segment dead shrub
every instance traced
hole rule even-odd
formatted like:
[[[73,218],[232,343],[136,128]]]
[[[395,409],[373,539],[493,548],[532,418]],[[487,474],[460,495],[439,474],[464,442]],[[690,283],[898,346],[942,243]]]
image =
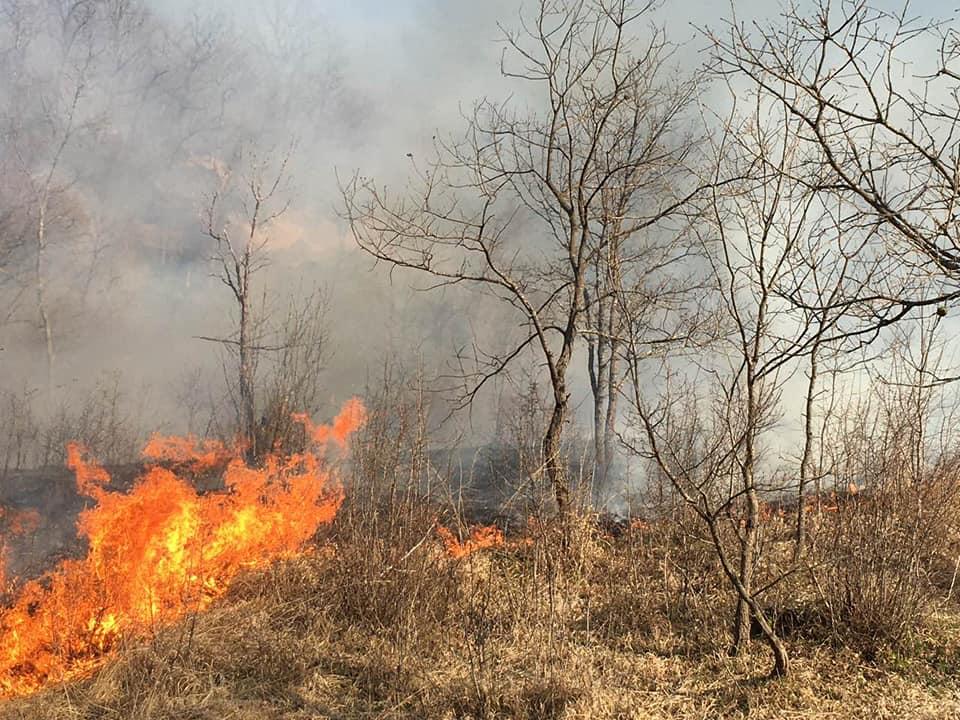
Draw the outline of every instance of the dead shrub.
[[[923,625],[942,593],[935,583],[935,569],[939,560],[949,549],[955,532],[958,487],[951,474],[935,472],[919,480],[889,475],[878,485],[837,500],[825,522],[829,530],[829,541],[818,544],[820,569],[815,578],[826,613],[835,636],[871,654],[883,645],[900,646]]]

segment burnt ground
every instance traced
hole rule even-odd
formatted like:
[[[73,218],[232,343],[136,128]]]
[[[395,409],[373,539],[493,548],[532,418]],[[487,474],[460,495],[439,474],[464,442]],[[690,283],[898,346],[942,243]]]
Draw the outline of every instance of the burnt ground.
[[[21,513],[35,512],[39,523],[29,532],[16,532],[12,528],[0,526],[0,531],[7,556],[7,572],[9,577],[33,577],[51,567],[59,559],[77,555],[83,548],[76,535],[76,521],[80,512],[94,503],[91,499],[82,496],[77,492],[74,473],[66,467],[51,466],[30,470],[10,471],[0,476],[0,505],[7,510],[9,516],[14,517]],[[106,467],[112,481],[107,487],[112,490],[128,490],[145,468],[139,464]]]

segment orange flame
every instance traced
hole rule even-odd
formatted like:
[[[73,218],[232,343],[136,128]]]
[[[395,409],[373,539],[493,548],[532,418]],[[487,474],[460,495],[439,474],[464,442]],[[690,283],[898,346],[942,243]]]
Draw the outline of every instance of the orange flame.
[[[232,451],[216,440],[199,440],[193,436],[177,437],[154,435],[142,451],[143,457],[156,462],[165,462],[173,465],[184,466],[194,472],[204,472],[225,465],[239,453]]]
[[[354,429],[364,424],[366,420],[366,411],[361,401],[357,398],[353,398],[345,403],[340,413],[330,425],[315,426],[309,416],[302,414],[293,414],[293,419],[303,425],[308,435],[317,444],[324,444],[331,440],[335,441],[340,447],[345,447],[347,439]]]
[[[159,466],[150,467],[128,494],[107,489],[110,477],[78,444],[68,445],[68,465],[74,470],[79,491],[97,503],[78,518],[78,534],[88,541],[85,558],[65,561],[45,576],[25,584],[11,606],[0,614],[0,697],[28,694],[48,684],[79,676],[99,666],[119,639],[143,635],[190,612],[204,609],[225,591],[231,579],[243,569],[262,566],[275,559],[297,552],[322,524],[332,521],[344,497],[337,481],[322,465],[323,448],[289,457],[269,456],[261,469],[247,466],[237,452],[228,462],[224,476],[226,491],[204,495],[170,470]],[[173,460],[197,472],[224,457],[223,446],[186,439],[154,438],[143,453],[148,460]],[[355,400],[346,405],[325,434],[315,427],[316,438],[332,438],[342,446],[363,420],[362,404]]]
[[[471,529],[469,538],[461,542],[449,529],[439,525],[436,530],[444,545],[449,556],[455,559],[463,558],[479,550],[503,545],[504,541],[503,533],[494,526],[478,526]]]

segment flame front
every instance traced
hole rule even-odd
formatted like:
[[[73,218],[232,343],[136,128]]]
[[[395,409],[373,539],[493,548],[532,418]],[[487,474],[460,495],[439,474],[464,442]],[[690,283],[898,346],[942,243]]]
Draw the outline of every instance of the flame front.
[[[504,537],[502,532],[494,526],[478,526],[471,529],[469,537],[461,542],[450,530],[442,526],[437,526],[437,532],[443,542],[449,556],[455,559],[463,558],[479,550],[504,545]]]
[[[26,695],[48,684],[83,675],[101,664],[118,639],[141,636],[192,611],[202,610],[226,590],[231,579],[243,569],[257,567],[297,552],[322,524],[332,521],[344,497],[339,484],[322,465],[323,443],[332,438],[341,447],[364,420],[363,406],[356,400],[350,401],[330,426],[309,427],[318,444],[317,450],[287,457],[269,456],[261,468],[248,467],[237,450],[229,451],[222,444],[174,438],[154,438],[143,451],[146,460],[163,460],[194,472],[206,471],[225,461],[224,492],[200,494],[195,487],[166,467],[152,466],[128,493],[109,490],[110,476],[77,444],[68,445],[68,465],[75,473],[78,490],[96,502],[78,518],[78,534],[87,540],[87,557],[62,562],[49,574],[24,584],[10,607],[0,613],[0,696]]]

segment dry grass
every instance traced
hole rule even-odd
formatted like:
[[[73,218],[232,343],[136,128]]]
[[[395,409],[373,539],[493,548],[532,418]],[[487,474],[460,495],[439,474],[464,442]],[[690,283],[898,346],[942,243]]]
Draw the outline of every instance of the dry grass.
[[[428,512],[409,509],[382,515],[348,506],[316,552],[240,578],[216,608],[158,633],[151,641],[130,644],[93,678],[0,706],[2,718],[129,719],[473,718],[944,718],[960,716],[960,623],[952,612],[941,612],[914,640],[910,652],[888,653],[869,663],[848,648],[800,639],[792,640],[793,674],[783,681],[763,680],[770,661],[763,646],[736,660],[725,656],[724,622],[729,608],[723,594],[707,581],[693,593],[664,568],[662,544],[635,532],[613,541],[584,521],[573,532],[572,551],[564,552],[551,529],[537,531],[532,544],[517,544],[455,561],[445,556]]]
[[[610,718],[750,718],[899,719],[960,717],[960,610],[954,581],[958,555],[955,492],[918,504],[914,495],[876,495],[826,517],[813,536],[820,538],[802,564],[817,571],[791,573],[762,599],[769,608],[799,611],[786,637],[793,664],[789,677],[768,681],[769,652],[761,642],[737,659],[726,656],[733,599],[710,542],[692,513],[682,506],[663,507],[658,520],[611,538],[593,518],[580,518],[562,531],[548,523],[531,522],[526,536],[458,560],[448,557],[435,528],[438,516],[450,527],[463,528],[459,504],[430,493],[435,472],[426,450],[424,407],[387,394],[371,404],[371,418],[353,448],[347,499],[332,526],[316,539],[316,551],[241,577],[212,609],[119,649],[112,661],[91,678],[0,705],[0,717],[24,720],[156,720],[356,718]],[[789,566],[792,547],[789,526],[767,525],[757,582],[767,583]],[[898,622],[887,645],[860,642],[891,616]],[[909,538],[915,541],[891,546],[890,537]]]

